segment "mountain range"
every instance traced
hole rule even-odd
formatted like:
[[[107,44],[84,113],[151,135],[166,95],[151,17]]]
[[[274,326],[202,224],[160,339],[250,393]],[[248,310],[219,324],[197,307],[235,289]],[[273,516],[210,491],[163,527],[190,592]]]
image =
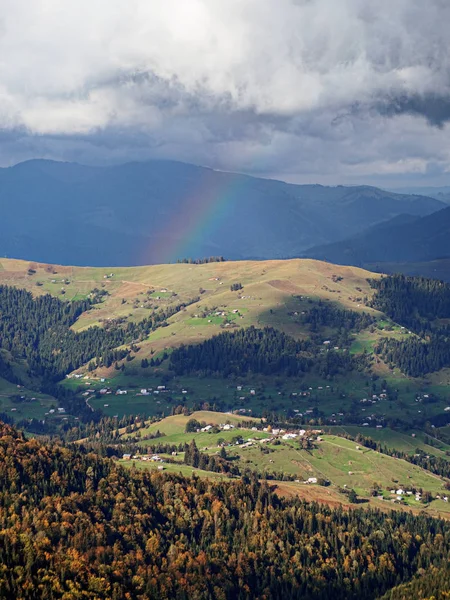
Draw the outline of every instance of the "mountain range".
[[[419,217],[430,215],[446,205],[439,200],[424,196],[399,194],[368,186],[348,187],[343,186],[295,185],[171,161],[154,161],[103,167],[97,167],[43,160],[33,160],[0,170],[0,203],[2,207],[0,226],[0,255],[55,263],[99,266],[114,265],[137,265],[171,262],[184,258],[222,255],[230,259],[258,258],[281,258],[299,256],[309,248],[351,238],[366,229],[403,214]]]
[[[450,256],[450,206],[435,213],[422,217],[407,215],[400,215],[389,221],[372,227],[361,233],[339,242],[313,247],[306,252],[304,256],[328,261],[339,264],[351,264],[359,266],[371,267],[378,266],[377,270],[388,272],[399,271],[411,274],[420,274],[433,275],[433,270],[439,269],[441,278],[449,280],[450,276],[449,262]]]

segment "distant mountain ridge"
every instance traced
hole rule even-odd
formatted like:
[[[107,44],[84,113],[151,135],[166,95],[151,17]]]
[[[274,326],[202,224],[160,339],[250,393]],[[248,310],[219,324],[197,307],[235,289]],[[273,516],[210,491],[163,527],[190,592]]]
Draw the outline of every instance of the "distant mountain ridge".
[[[393,263],[385,271],[390,272],[396,269],[395,263],[399,263],[399,271],[408,272],[407,263],[425,263],[450,258],[450,206],[435,213],[422,217],[407,215],[402,215],[382,224],[374,226],[359,234],[339,242],[314,247],[305,252],[306,257],[329,261],[339,264],[350,264],[360,266],[365,266],[379,264],[381,270],[386,263]],[[400,268],[400,263],[405,263],[404,268]],[[426,266],[421,268],[425,272]],[[450,273],[444,278],[450,277]]]
[[[0,204],[3,210],[0,225],[0,255],[54,263],[100,266],[113,265],[139,265],[174,261],[179,258],[223,255],[231,259],[258,258],[283,258],[297,256],[312,246],[338,241],[354,235],[369,227],[404,213],[419,216],[431,214],[444,206],[443,202],[423,196],[398,194],[367,186],[356,187],[308,185],[294,185],[170,161],[153,161],[105,167],[97,167],[43,160],[33,160],[0,170]]]

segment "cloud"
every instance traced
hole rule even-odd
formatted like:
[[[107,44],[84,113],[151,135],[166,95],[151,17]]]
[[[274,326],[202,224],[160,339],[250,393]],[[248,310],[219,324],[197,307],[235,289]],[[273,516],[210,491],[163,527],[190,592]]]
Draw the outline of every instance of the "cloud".
[[[376,176],[378,169],[385,173],[422,169],[425,174],[430,163],[446,171],[450,162],[445,146],[445,124],[450,118],[450,60],[447,25],[450,21],[450,5],[443,0],[380,0],[374,4],[363,0],[194,0],[77,0],[3,0],[0,21],[0,128],[9,139],[0,154],[3,163],[29,157],[32,152],[51,157],[100,162],[154,157],[176,158],[265,174],[310,175],[341,178]],[[420,138],[433,141],[434,150],[423,148],[420,156],[410,155]],[[409,141],[399,147],[398,137]]]

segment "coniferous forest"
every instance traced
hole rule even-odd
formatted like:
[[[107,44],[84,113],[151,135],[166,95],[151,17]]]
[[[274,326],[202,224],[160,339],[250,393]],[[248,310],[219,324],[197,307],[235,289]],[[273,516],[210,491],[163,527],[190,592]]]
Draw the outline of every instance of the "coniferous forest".
[[[369,281],[376,291],[369,305],[385,313],[396,322],[412,331],[416,336],[401,341],[384,337],[374,350],[389,364],[397,366],[406,374],[416,377],[450,366],[450,326],[444,321],[450,317],[450,285],[440,281],[418,277],[407,277],[403,275],[396,275]]]
[[[171,353],[170,360],[172,369],[178,374],[200,373],[211,374],[219,374],[224,377],[231,375],[242,375],[250,372],[271,375],[300,376],[313,370],[324,376],[345,372],[364,366],[365,362],[363,357],[356,358],[347,353],[328,350],[323,344],[310,339],[299,341],[275,329],[268,327],[261,329],[250,327],[220,334],[196,345],[182,346]]]
[[[447,522],[399,512],[384,513],[376,510],[353,510],[333,509],[297,499],[284,500],[267,484],[247,476],[232,482],[190,479],[153,472],[126,471],[109,459],[75,449],[28,440],[7,425],[0,425],[0,597],[20,599],[151,599],[300,599],[374,599],[411,580],[417,572],[424,573],[446,566],[450,549],[450,526]],[[434,592],[439,584],[434,576],[423,580],[422,591]],[[403,598],[401,587],[388,598]]]

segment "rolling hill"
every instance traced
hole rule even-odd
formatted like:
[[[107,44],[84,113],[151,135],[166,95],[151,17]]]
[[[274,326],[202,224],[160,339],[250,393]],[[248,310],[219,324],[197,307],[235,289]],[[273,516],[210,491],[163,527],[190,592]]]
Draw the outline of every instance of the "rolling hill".
[[[372,405],[373,424],[398,419],[412,424],[444,415],[448,375],[437,373],[426,378],[409,378],[374,354],[374,348],[384,337],[404,342],[416,337],[386,315],[364,304],[375,294],[367,279],[381,277],[356,267],[339,266],[313,260],[213,262],[204,264],[181,264],[109,268],[69,267],[16,260],[0,259],[0,285],[31,291],[36,298],[49,294],[63,303],[70,300],[83,311],[73,320],[55,336],[43,329],[41,342],[35,342],[45,355],[53,387],[42,389],[42,367],[35,376],[27,361],[28,345],[20,350],[14,342],[1,353],[24,388],[15,391],[14,380],[0,380],[0,411],[17,421],[33,417],[57,424],[80,414],[81,407],[88,416],[95,410],[107,415],[159,415],[185,403],[191,406],[211,403],[228,410],[238,408],[259,416],[266,411],[308,411],[337,425],[347,422],[364,422],[366,407],[360,402],[388,387],[395,401],[385,399]],[[229,376],[215,372],[184,372],[185,368],[173,363],[174,349],[220,340],[220,334],[232,336],[243,328],[252,336],[252,326],[257,332],[269,327],[262,344],[282,344],[291,358],[290,376],[282,365],[274,369],[266,359],[254,364],[252,371],[237,377],[232,363],[226,361]],[[70,414],[57,414],[58,401],[51,396],[64,391],[75,393],[78,404],[69,405]],[[81,348],[74,331],[86,335],[84,345],[100,339],[105,345],[88,350]],[[301,355],[309,356],[300,374],[296,367],[302,363],[292,355],[292,343]],[[415,402],[425,393],[433,393],[437,398],[422,407]],[[156,390],[161,385],[166,386],[161,397],[140,390]],[[55,389],[55,377],[62,377],[70,375]],[[27,332],[18,332],[16,339],[19,344]],[[329,355],[326,344],[339,347]],[[364,366],[368,360],[373,374],[369,375]],[[34,353],[30,356],[35,363],[40,357]],[[108,394],[105,398],[99,391],[105,388]]]
[[[313,245],[329,243],[351,236],[375,224],[404,213],[422,216],[435,212],[445,205],[436,199],[414,195],[402,195],[367,186],[353,187],[325,187],[318,185],[293,185],[169,161],[154,161],[106,167],[86,167],[78,164],[33,160],[0,170],[0,202],[3,210],[0,225],[0,255],[63,264],[94,265],[138,265],[173,262],[180,258],[222,255],[230,259],[281,258],[296,256]]]
[[[420,217],[409,215],[402,215],[382,224],[369,228],[364,232],[340,242],[313,247],[304,254],[309,257],[341,264],[354,264],[359,266],[378,265],[377,270],[408,272],[419,274],[431,274],[436,266],[427,267],[427,263],[450,258],[450,208],[446,208],[431,215]],[[445,268],[440,268],[439,273],[444,279],[449,280],[450,274]]]

